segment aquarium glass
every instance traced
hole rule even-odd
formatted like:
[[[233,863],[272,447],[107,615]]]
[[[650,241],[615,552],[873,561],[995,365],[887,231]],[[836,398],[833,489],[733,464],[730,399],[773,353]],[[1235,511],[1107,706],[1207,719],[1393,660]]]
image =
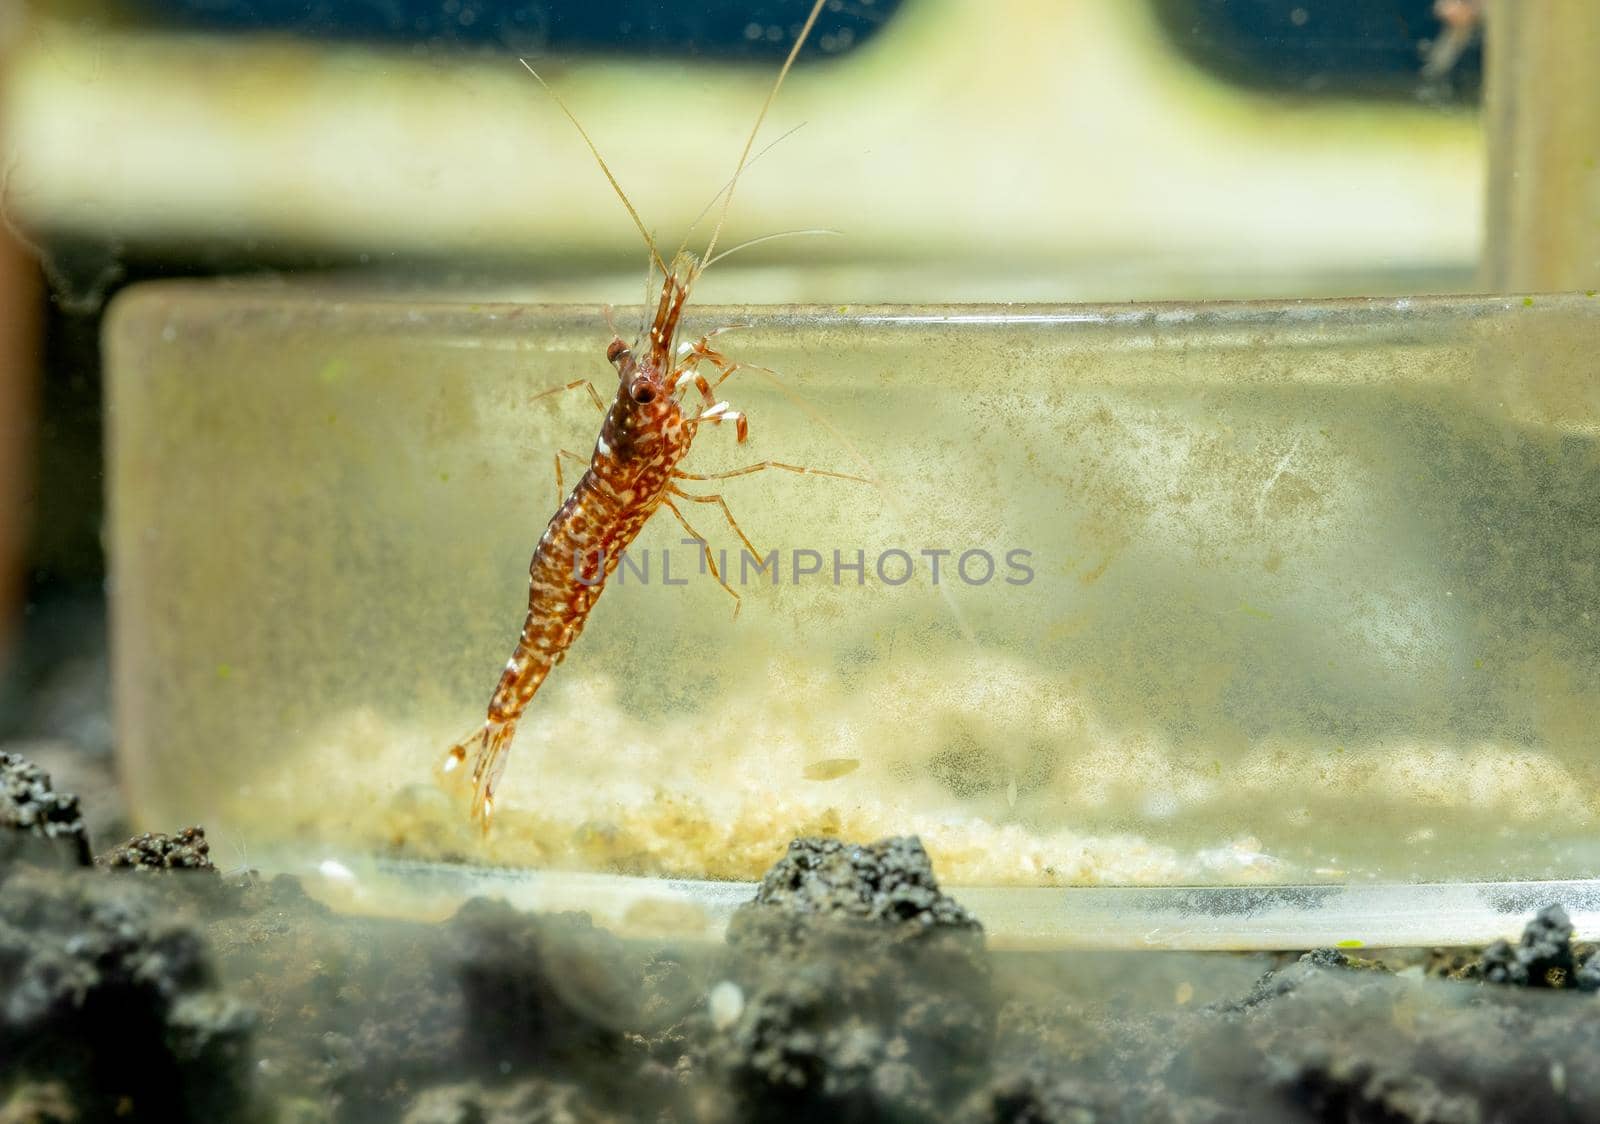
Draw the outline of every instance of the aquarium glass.
[[[1600,392],[1592,346],[1600,303],[1588,296],[1098,306],[698,309],[692,330],[737,326],[717,343],[751,364],[717,390],[749,417],[750,442],[739,447],[732,426],[702,429],[686,467],[707,474],[771,460],[867,478],[867,482],[770,470],[691,489],[720,495],[762,557],[777,551],[776,577],[742,566],[740,543],[716,504],[682,504],[740,592],[738,615],[668,511],[653,517],[567,657],[526,711],[489,835],[468,820],[468,793],[436,772],[447,746],[476,726],[524,619],[529,555],[557,504],[556,451],[591,451],[600,417],[584,392],[540,393],[583,378],[614,394],[605,323],[596,309],[367,299],[350,290],[173,283],[130,290],[109,320],[111,543],[119,746],[137,819],[154,825],[198,821],[241,848],[330,847],[411,859],[672,878],[757,879],[795,835],[921,835],[945,880],[958,885],[1237,884],[1580,876],[1593,866],[1600,661],[1595,563],[1600,554]]]

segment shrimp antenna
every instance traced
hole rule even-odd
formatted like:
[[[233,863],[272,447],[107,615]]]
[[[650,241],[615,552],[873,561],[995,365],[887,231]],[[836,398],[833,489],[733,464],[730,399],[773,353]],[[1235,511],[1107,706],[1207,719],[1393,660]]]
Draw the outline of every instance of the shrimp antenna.
[[[648,246],[654,263],[659,266],[664,274],[670,273],[659,254],[654,240],[593,141],[578,119],[562,98],[534,69],[525,58],[518,58],[520,62],[554,100],[576,129],[588,147],[608,181],[623,204]],[[819,0],[818,8],[824,0]]]
[[[685,233],[684,242],[678,247],[678,253],[683,253],[687,248],[688,241],[693,232],[713,209],[724,194],[734,186],[735,180],[730,179],[712,197],[693,221]],[[801,122],[763,147],[746,165],[746,169],[753,166],[771,150],[805,126],[806,122]]]
[[[654,266],[659,260],[659,255],[654,255],[647,260],[644,282],[642,305],[647,311],[652,300],[652,285],[654,274]]]
[[[761,108],[754,125],[746,141],[732,179],[727,188],[717,222],[701,261],[711,259],[726,218],[738,180],[747,165],[752,148],[762,125],[785,79],[807,39],[827,0],[816,0],[779,73]]]
[[[841,231],[825,228],[812,228],[777,232],[753,238],[729,248],[711,258],[704,261],[700,267],[701,271],[735,253],[755,245],[783,238],[808,235],[841,236]]]

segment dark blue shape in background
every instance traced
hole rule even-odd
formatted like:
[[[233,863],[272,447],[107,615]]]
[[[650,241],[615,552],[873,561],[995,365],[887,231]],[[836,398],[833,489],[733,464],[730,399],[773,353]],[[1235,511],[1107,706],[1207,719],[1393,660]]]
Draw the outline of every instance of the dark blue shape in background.
[[[1312,95],[1414,97],[1421,93],[1458,101],[1477,101],[1481,90],[1481,34],[1444,77],[1428,82],[1421,77],[1425,46],[1444,30],[1433,12],[1433,0],[1154,0],[1155,9],[1170,39],[1200,66],[1229,80],[1251,87]]]
[[[319,38],[431,44],[437,46],[497,46],[521,53],[538,52],[749,59],[782,59],[811,8],[811,0],[125,0],[140,16],[159,25],[235,31],[280,32]],[[902,0],[843,0],[821,14],[805,55],[841,53],[871,37],[894,14]]]

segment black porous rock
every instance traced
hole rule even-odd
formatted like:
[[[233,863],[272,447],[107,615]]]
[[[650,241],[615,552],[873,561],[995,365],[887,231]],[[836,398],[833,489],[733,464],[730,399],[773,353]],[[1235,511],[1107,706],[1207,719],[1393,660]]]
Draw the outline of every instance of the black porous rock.
[[[228,969],[229,989],[259,1007],[257,1090],[280,1103],[303,1102],[338,1108],[322,1119],[354,1122],[398,1120],[420,1087],[435,1082],[464,1080],[460,1058],[462,1006],[456,983],[436,966],[443,926],[402,920],[344,915],[309,897],[295,878],[283,874],[269,879],[247,874],[233,879],[232,893],[184,893],[177,899],[197,903],[216,914],[207,932],[211,946]],[[180,878],[123,877],[114,881],[135,882],[169,895],[173,885],[224,886],[229,882],[210,877]]]
[[[696,972],[676,957],[630,947],[582,913],[529,914],[500,901],[476,899],[465,904],[445,925],[438,976],[454,980],[461,1005],[462,1029],[455,1082],[471,1076],[502,1092],[482,1103],[483,1119],[545,1119],[515,1115],[528,1081],[556,1083],[556,1089],[582,1090],[582,1097],[571,1102],[571,1114],[550,1119],[694,1119],[702,1115],[683,1104],[692,1081],[674,1068],[684,1052],[682,1024],[703,992]]]
[[[952,1118],[959,1124],[1092,1124],[1118,1118],[1113,1108],[1108,1108],[1086,1082],[1072,1076],[1049,1072],[1046,1066],[1032,1066],[997,1076],[984,1087],[966,1099]]]
[[[1577,988],[1593,991],[1600,982],[1600,974],[1593,958],[1581,968],[1577,964],[1572,945],[1574,928],[1564,909],[1557,903],[1544,908],[1527,924],[1517,946],[1502,939],[1485,949],[1480,970],[1481,978],[1490,983],[1536,988]]]
[[[70,1090],[62,1082],[40,1082],[24,1079],[9,1083],[0,1076],[0,1119],[9,1124],[78,1124],[79,1113]]]
[[[978,1086],[994,1040],[995,1007],[981,926],[966,910],[940,890],[926,852],[915,838],[890,838],[868,846],[807,837],[796,841],[764,880],[754,900],[738,910],[730,923],[727,978],[714,986],[707,1065],[733,1096],[736,1118],[747,1120],[936,1120],[948,1117],[949,1107]]]
[[[1600,991],[1600,952],[1595,952],[1589,956],[1578,969],[1575,978],[1575,984],[1580,990],[1588,992]]]
[[[87,866],[91,860],[90,843],[77,797],[54,791],[49,776],[35,765],[18,755],[0,752],[0,877],[17,862],[59,867]]]
[[[69,1089],[77,1119],[108,1119],[134,1111],[139,1119],[190,1120],[247,1119],[251,1100],[250,1043],[255,1020],[251,1010],[216,990],[207,949],[198,928],[137,880],[27,868],[13,873],[0,893],[0,1060],[0,1103],[7,1080]]]
[[[433,1086],[419,1095],[402,1120],[402,1124],[608,1124],[612,1121],[633,1118],[613,1115],[594,1106],[580,1087],[531,1076],[504,1086],[487,1086],[474,1082]]]
[[[645,1018],[640,1009],[639,973],[618,939],[606,930],[595,927],[587,914],[528,914],[500,901],[476,898],[466,903],[448,923],[443,967],[456,978],[465,1004],[468,1039],[463,1045],[467,1055],[490,1065],[571,1062],[622,1050],[624,1033],[637,1030]]]
[[[1306,952],[1288,965],[1270,970],[1257,981],[1249,993],[1237,1000],[1226,1001],[1218,1005],[1217,1010],[1224,1013],[1237,1013],[1289,994],[1301,986],[1309,979],[1327,971],[1363,971],[1377,969],[1376,962],[1353,957],[1340,950],[1331,948],[1320,948]]]
[[[741,909],[734,919],[735,931],[754,920],[783,916],[802,926],[811,919],[852,920],[891,923],[902,928],[883,930],[901,937],[931,928],[958,929],[981,934],[981,926],[969,912],[940,890],[927,853],[916,837],[892,837],[870,845],[852,844],[829,838],[800,838],[792,841],[785,856],[765,875],[753,902]]]

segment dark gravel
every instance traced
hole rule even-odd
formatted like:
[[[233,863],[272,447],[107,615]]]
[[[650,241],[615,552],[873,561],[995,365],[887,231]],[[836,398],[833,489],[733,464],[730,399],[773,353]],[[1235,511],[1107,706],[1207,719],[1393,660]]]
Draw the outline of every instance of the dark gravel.
[[[1543,908],[1526,927],[1517,945],[1501,940],[1485,949],[1477,974],[1490,983],[1539,988],[1575,988],[1585,991],[1600,990],[1600,954],[1591,955],[1580,965],[1573,947],[1573,927],[1565,911],[1558,904]]]
[[[250,1039],[255,1020],[248,1006],[218,990],[203,931],[192,919],[175,915],[168,898],[151,894],[134,880],[106,878],[90,871],[67,875],[55,869],[14,869],[0,890],[0,1060],[0,1105],[8,1086],[64,1089],[79,1120],[135,1115],[141,1119],[244,1119],[250,1104]]]
[[[0,1121],[211,1120],[437,1124],[941,1121],[963,1124],[1313,1121],[1454,1124],[1600,1120],[1600,999],[1590,993],[1600,969],[1559,908],[1541,910],[1516,944],[1363,958],[1328,949],[1285,958],[989,951],[979,921],[939,887],[920,843],[904,837],[861,846],[827,839],[795,840],[717,945],[641,945],[620,940],[581,914],[531,915],[496,901],[474,900],[440,923],[342,915],[308,898],[294,878],[219,875],[199,829],[133,838],[85,868],[87,845],[72,804],[26,763],[7,758],[0,872]]]
[[[75,796],[55,791],[47,774],[29,761],[10,753],[0,752],[0,879],[11,864],[23,862],[64,867],[84,866],[90,862],[91,849],[87,830]]]
[[[996,1009],[981,927],[969,913],[940,891],[920,841],[896,837],[871,845],[852,845],[829,839],[797,839],[764,880],[753,902],[738,910],[730,923],[723,1012],[714,1012],[704,1057],[708,1069],[731,1093],[735,1118],[751,1120],[811,1120],[936,1119],[988,1063]]]

